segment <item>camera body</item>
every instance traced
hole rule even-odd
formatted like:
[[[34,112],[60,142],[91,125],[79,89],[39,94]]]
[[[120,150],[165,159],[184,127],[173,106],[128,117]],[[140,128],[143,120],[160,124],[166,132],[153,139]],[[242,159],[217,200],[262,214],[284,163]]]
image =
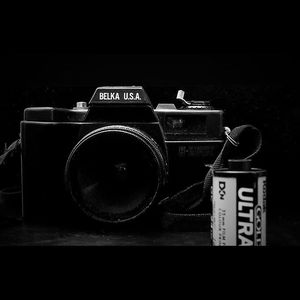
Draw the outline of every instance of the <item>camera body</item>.
[[[24,220],[39,220],[47,222],[76,222],[86,221],[106,223],[124,223],[149,217],[155,214],[156,204],[167,195],[197,181],[201,180],[207,166],[213,162],[224,141],[222,120],[224,112],[195,102],[180,108],[170,104],[160,104],[154,109],[144,89],[138,86],[126,87],[101,87],[97,88],[88,105],[84,102],[80,102],[72,109],[45,107],[33,107],[24,109],[24,119],[21,124],[22,170],[22,206]]]

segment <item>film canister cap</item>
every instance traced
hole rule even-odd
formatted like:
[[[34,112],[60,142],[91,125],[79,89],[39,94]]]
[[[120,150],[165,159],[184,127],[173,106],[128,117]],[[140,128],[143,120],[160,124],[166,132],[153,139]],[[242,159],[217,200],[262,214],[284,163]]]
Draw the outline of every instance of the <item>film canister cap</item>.
[[[229,158],[228,163],[229,170],[234,171],[247,171],[251,170],[251,159],[230,159]]]

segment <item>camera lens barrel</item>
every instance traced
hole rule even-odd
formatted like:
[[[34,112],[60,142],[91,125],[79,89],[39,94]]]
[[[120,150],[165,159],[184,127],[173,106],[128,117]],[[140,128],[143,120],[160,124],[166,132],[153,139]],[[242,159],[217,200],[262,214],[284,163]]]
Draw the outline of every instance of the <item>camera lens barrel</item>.
[[[99,128],[89,133],[80,140],[72,150],[68,158],[65,168],[65,180],[66,186],[72,198],[83,212],[93,219],[107,223],[123,223],[134,219],[146,212],[157,198],[160,189],[164,184],[167,169],[166,160],[158,144],[147,134],[139,129],[127,126],[115,125]]]

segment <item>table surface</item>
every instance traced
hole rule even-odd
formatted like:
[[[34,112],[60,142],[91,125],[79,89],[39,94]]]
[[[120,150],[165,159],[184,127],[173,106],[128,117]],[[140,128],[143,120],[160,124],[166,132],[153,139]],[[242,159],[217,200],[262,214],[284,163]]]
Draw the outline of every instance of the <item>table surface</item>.
[[[186,231],[172,231],[142,232],[138,233],[134,232],[104,233],[100,231],[88,229],[76,229],[54,226],[31,225],[20,222],[12,224],[2,224],[0,228],[0,246],[94,246],[210,246],[210,233],[206,231],[194,231],[190,232]],[[268,222],[267,231],[267,244],[270,246],[300,246],[300,218],[290,217],[277,217]]]

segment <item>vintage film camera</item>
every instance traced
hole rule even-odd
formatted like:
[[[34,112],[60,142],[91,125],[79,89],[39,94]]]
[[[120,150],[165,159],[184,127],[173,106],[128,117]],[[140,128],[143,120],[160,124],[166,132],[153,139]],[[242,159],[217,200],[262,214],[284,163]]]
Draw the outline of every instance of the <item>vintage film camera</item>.
[[[40,220],[48,222],[98,221],[111,224],[122,223],[149,217],[156,208],[159,201],[164,197],[198,181],[202,180],[208,166],[216,157],[224,141],[223,111],[213,109],[208,102],[183,100],[183,91],[179,91],[177,98],[178,106],[170,103],[160,104],[154,110],[144,88],[136,86],[102,87],[97,88],[88,105],[84,102],[80,102],[72,109],[45,107],[32,107],[24,110],[24,119],[21,124],[22,170],[22,199],[24,220]]]

